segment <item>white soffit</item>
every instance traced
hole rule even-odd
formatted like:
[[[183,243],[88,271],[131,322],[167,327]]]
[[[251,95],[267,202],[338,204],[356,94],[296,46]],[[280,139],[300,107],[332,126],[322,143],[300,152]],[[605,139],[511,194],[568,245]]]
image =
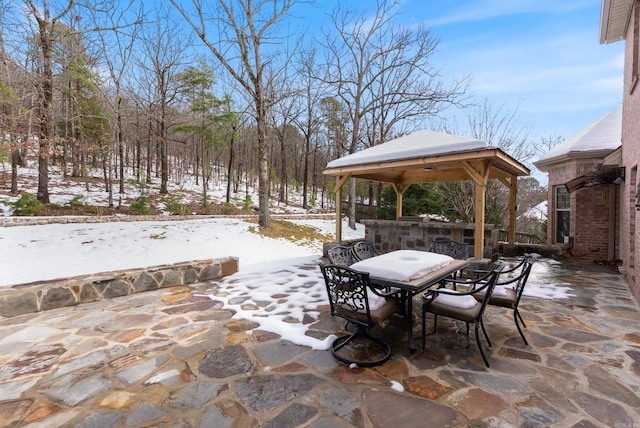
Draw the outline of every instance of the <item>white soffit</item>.
[[[491,148],[486,142],[479,140],[450,134],[431,131],[418,131],[413,133],[361,151],[333,160],[327,164],[327,168],[336,168],[374,163],[380,163],[455,153],[482,150]]]
[[[602,0],[602,4],[600,24],[600,43],[612,43],[621,40],[625,38],[630,19],[632,7],[635,0]]]

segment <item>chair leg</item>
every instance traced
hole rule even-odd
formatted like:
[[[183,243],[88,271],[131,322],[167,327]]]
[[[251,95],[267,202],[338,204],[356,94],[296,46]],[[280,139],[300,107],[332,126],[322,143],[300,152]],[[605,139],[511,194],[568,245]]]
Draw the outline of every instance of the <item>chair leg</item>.
[[[334,351],[336,352],[346,345],[355,338],[358,333],[358,331],[354,332],[349,335],[337,338],[334,342],[339,344],[333,348]]]
[[[528,343],[519,324],[518,319],[522,320],[517,310],[514,310],[514,318],[517,329],[521,336],[526,346],[527,345],[528,347]],[[524,321],[523,324],[524,326]]]
[[[410,315],[408,313],[407,296],[407,292],[403,290],[403,291],[400,292],[400,296],[397,299],[398,304],[401,309],[403,318],[406,320]]]
[[[365,330],[358,328],[353,334],[338,337],[331,343],[331,353],[337,360],[347,364],[355,364],[360,367],[370,367],[382,364],[390,358],[391,354],[391,346],[382,339],[369,335]],[[361,358],[348,351],[345,354],[340,352],[345,346],[353,344],[358,341],[366,358]],[[373,348],[373,354],[370,349],[371,345]]]
[[[489,347],[492,347],[492,345],[486,331],[482,318],[480,320],[480,324],[485,338]],[[477,334],[477,330],[476,328],[476,332]]]
[[[423,305],[422,310],[422,349],[424,352],[425,348],[425,341],[426,331],[425,333],[426,325],[426,312],[425,305]]]
[[[422,350],[424,351],[425,347],[426,327],[426,315],[427,311],[426,310],[425,305],[423,305],[422,320]],[[435,334],[437,330],[437,316],[438,315],[434,314],[434,322],[433,329],[430,334]]]
[[[475,323],[475,331],[476,341],[482,357],[485,364],[488,368],[490,367],[489,363],[485,355],[482,347],[480,341],[479,336],[478,323]],[[484,325],[482,328],[484,332]]]
[[[524,328],[528,328],[527,327],[517,308],[515,308],[514,311],[517,316],[520,320],[520,321],[524,327]]]

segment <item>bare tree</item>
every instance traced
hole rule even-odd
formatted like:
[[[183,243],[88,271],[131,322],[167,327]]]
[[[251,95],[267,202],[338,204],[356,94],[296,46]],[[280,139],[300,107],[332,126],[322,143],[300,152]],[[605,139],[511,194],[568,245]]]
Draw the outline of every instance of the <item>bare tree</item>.
[[[377,7],[373,16],[345,11],[339,7],[334,10],[331,18],[336,36],[325,34],[328,57],[326,72],[320,78],[334,87],[337,95],[345,104],[350,115],[351,135],[348,151],[352,154],[360,147],[368,131],[363,128],[365,116],[375,114],[377,128],[374,144],[383,143],[394,125],[417,117],[423,117],[436,114],[449,105],[460,103],[468,85],[468,77],[447,86],[443,84],[437,71],[429,62],[439,43],[423,28],[405,28],[395,25],[397,0],[377,0]],[[349,226],[355,229],[355,180],[350,180],[349,193],[350,197]]]
[[[53,108],[53,62],[52,57],[55,31],[59,21],[70,13],[74,6],[74,0],[63,1],[59,7],[53,10],[48,1],[43,0],[42,4],[36,4],[35,0],[24,0],[35,25],[34,34],[37,41],[35,47],[39,51],[38,84],[40,91],[40,106],[39,113],[40,129],[38,139],[38,184],[37,199],[43,203],[50,203],[48,183],[49,181],[48,168],[54,133]]]
[[[519,116],[518,111],[508,111],[501,108],[495,109],[488,100],[483,100],[467,113],[468,130],[462,130],[454,126],[446,124],[442,126],[443,130],[450,133],[469,136],[486,142],[491,146],[499,148],[524,164],[536,153],[536,149],[529,139],[529,128],[519,123]],[[435,189],[444,200],[451,217],[467,222],[474,222],[474,199],[475,187],[471,181],[442,183]],[[503,228],[509,215],[509,191],[497,180],[489,180],[487,186],[485,211],[487,221]],[[532,201],[533,205],[541,202],[534,197],[526,199],[519,197],[519,211],[526,210],[532,206],[526,206],[524,200]]]
[[[28,126],[25,127],[26,117],[31,117],[31,111],[24,108],[21,93],[30,93],[26,70],[20,67],[7,50],[4,37],[4,32],[7,22],[12,19],[5,14],[9,6],[3,3],[0,7],[0,147],[7,148],[11,151],[11,193],[17,194],[19,190],[18,185],[18,165],[25,165],[22,153],[29,140],[28,136],[29,132]]]
[[[160,194],[168,194],[169,162],[169,131],[172,125],[171,118],[171,106],[177,102],[179,91],[179,74],[189,59],[184,53],[191,44],[190,38],[181,33],[177,24],[171,24],[170,12],[159,6],[155,22],[143,31],[143,57],[140,64],[141,68],[146,71],[147,75],[141,78],[149,89],[148,93],[151,97],[149,103],[152,122],[152,132],[158,155],[160,176]]]
[[[119,193],[124,194],[124,168],[125,164],[124,153],[124,126],[123,122],[124,108],[124,103],[122,86],[125,73],[130,65],[130,60],[134,50],[134,43],[141,29],[141,18],[144,13],[141,5],[137,11],[131,11],[134,1],[130,0],[130,2],[119,9],[105,12],[92,11],[92,17],[96,27],[118,29],[118,31],[98,31],[99,40],[103,54],[102,59],[109,76],[109,86],[113,91],[112,97],[106,96],[110,109],[115,117],[114,136],[114,142],[117,149],[119,171],[118,175],[119,181]],[[110,206],[113,206],[111,184],[109,188],[110,198]]]
[[[552,149],[557,145],[563,142],[564,138],[558,135],[553,134],[546,137],[541,137],[541,145],[537,147],[537,154],[541,155],[546,153]]]
[[[506,111],[501,108],[495,109],[491,103],[487,100],[483,100],[483,102],[475,106],[467,116],[469,128],[469,135],[474,138],[484,141],[495,147],[500,148],[514,158],[523,163],[527,163],[536,153],[536,149],[529,139],[530,128],[526,125],[518,124],[519,115],[518,110],[510,111]]]
[[[280,151],[278,156],[273,157],[274,163],[279,164],[278,172],[279,174],[279,190],[278,201],[285,204],[288,204],[288,188],[290,179],[291,157],[289,153],[290,145],[299,139],[300,135],[292,124],[300,114],[300,106],[298,102],[298,92],[294,75],[286,78],[275,78],[275,76],[269,76],[266,80],[267,86],[267,91],[270,95],[272,106],[267,112],[267,118],[270,123],[278,143]],[[283,69],[285,76],[289,67],[289,61],[287,61]]]
[[[300,80],[300,90],[298,100],[302,106],[300,115],[295,118],[294,122],[299,130],[304,135],[304,156],[302,176],[303,184],[303,189],[302,198],[303,208],[308,208],[308,191],[310,175],[309,170],[312,137],[316,134],[316,142],[321,120],[318,109],[322,96],[322,92],[319,88],[318,82],[314,77],[314,69],[316,66],[316,52],[313,48],[306,51],[300,51],[298,55],[297,64],[297,69]]]
[[[170,1],[230,75],[241,85],[253,102],[257,131],[259,167],[259,225],[267,227],[270,225],[269,207],[269,177],[268,170],[267,119],[266,115],[271,103],[265,92],[265,69],[271,67],[274,78],[278,78],[278,73],[274,71],[274,55],[265,54],[263,47],[268,43],[274,44],[284,36],[275,32],[278,22],[284,18],[294,2],[293,0],[267,0],[255,2],[251,0],[219,0],[211,2],[213,11],[206,10],[202,0],[192,0],[193,11],[189,11],[175,0]],[[216,20],[212,23],[219,33],[211,35],[208,31],[208,16],[214,16]]]

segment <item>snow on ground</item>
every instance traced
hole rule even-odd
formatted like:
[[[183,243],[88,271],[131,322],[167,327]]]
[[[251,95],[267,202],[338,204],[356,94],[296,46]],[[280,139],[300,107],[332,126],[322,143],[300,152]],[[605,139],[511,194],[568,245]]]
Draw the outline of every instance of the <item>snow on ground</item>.
[[[239,272],[220,280],[225,293],[210,294],[211,298],[222,300],[226,307],[235,311],[234,318],[248,319],[258,323],[261,329],[275,333],[294,343],[318,349],[327,349],[332,339],[319,340],[305,335],[308,328],[307,324],[287,322],[287,318],[292,317],[302,321],[305,314],[315,317],[318,306],[327,304],[325,286],[319,270],[302,269],[302,265],[317,264],[322,254],[322,242],[298,244],[282,239],[267,238],[248,230],[256,224],[236,219],[215,219],[179,221],[57,224],[30,226],[0,227],[0,260],[4,261],[0,274],[0,286],[101,272],[196,260],[234,256],[239,257]],[[571,289],[568,284],[550,283],[548,274],[555,264],[540,260],[535,266],[526,289],[526,296],[545,298],[569,298]],[[324,233],[334,234],[335,222],[328,220],[290,220],[296,223],[315,227]],[[364,226],[357,224],[357,230],[350,229],[343,221],[344,239],[364,238]],[[271,297],[286,295],[286,299]]]
[[[236,311],[234,317],[253,320],[264,330],[276,333],[293,343],[326,350],[332,336],[322,341],[306,336],[307,324],[287,322],[286,318],[293,317],[302,320],[305,313],[313,317],[319,305],[328,304],[324,282],[319,270],[302,269],[302,265],[317,264],[322,254],[322,242],[295,242],[264,237],[248,230],[256,224],[233,218],[218,218],[181,221],[158,221],[58,224],[31,226],[0,227],[0,287],[94,273],[232,256],[239,257],[239,272],[220,280],[225,293],[207,294]],[[571,296],[569,284],[557,284],[550,281],[554,261],[542,260],[535,264],[525,291],[526,296],[545,298],[567,298]],[[59,172],[51,175],[50,188],[52,202],[66,204],[78,195],[84,196],[86,204],[105,205],[108,194],[95,186],[88,190],[82,184],[70,183]],[[289,220],[295,223],[315,227],[325,234],[334,235],[336,222],[330,220]],[[186,191],[185,201],[197,200],[199,193],[194,183],[185,178],[182,184],[171,185],[171,193]],[[364,238],[364,226],[358,224],[356,230],[352,230],[343,222],[343,238],[348,240]],[[17,196],[0,194],[0,215],[11,215],[8,203],[15,201]],[[213,183],[209,193],[213,200],[223,200],[224,185]],[[284,207],[274,204],[271,212],[303,212],[290,206]],[[142,189],[130,184],[126,192],[129,198],[137,196]],[[21,176],[37,174],[32,167],[20,171]],[[245,193],[239,192],[233,198],[244,201]],[[255,192],[251,189],[248,196],[257,201]],[[286,299],[271,297],[286,294]],[[35,193],[23,185],[22,189]]]
[[[53,224],[33,226],[17,226],[0,228],[0,258],[4,265],[0,272],[0,286],[39,281],[116,270],[144,267],[188,261],[211,259],[232,256],[239,257],[239,269],[242,270],[253,264],[306,256],[322,257],[322,242],[305,243],[301,245],[287,240],[264,237],[248,229],[257,225],[238,219],[208,219],[178,221]],[[290,220],[294,222],[315,227],[322,232],[334,236],[336,222],[328,220]],[[349,228],[345,222],[343,226],[344,239],[364,238],[364,226],[358,224],[355,231]]]
[[[225,292],[210,298],[223,301],[226,307],[237,312],[234,318],[248,319],[258,323],[261,329],[275,333],[294,343],[318,349],[327,349],[332,337],[320,340],[305,335],[308,325],[286,321],[289,316],[302,320],[305,314],[315,317],[318,306],[328,304],[325,286],[319,270],[300,269],[302,265],[317,264],[322,254],[322,242],[298,244],[282,239],[265,238],[248,230],[256,224],[236,219],[215,219],[181,221],[56,224],[33,226],[0,227],[0,260],[4,261],[0,274],[0,286],[115,270],[230,256],[239,257],[239,272],[220,280]],[[569,284],[550,283],[548,274],[555,264],[542,260],[535,265],[526,290],[527,296],[546,298],[566,298],[571,296]],[[334,234],[335,222],[330,220],[290,220],[296,223],[315,227],[323,233]],[[343,226],[344,239],[364,238],[364,226],[357,224],[357,230],[350,229],[344,221]],[[286,299],[271,297],[285,295]]]

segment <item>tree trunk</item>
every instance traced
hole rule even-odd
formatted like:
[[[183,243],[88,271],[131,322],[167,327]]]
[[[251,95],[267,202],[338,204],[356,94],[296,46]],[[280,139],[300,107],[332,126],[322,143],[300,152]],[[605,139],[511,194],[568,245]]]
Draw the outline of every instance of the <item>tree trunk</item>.
[[[303,178],[303,197],[302,195],[303,203],[303,208],[306,209],[308,208],[308,204],[307,200],[308,198],[307,194],[308,190],[308,171],[310,143],[310,136],[307,132],[305,135],[305,151],[304,155]]]
[[[117,139],[119,162],[119,194],[125,194],[124,183],[124,163],[125,165],[124,152],[123,136],[122,127],[122,117],[121,110],[122,98],[119,92],[119,87],[117,90]]]
[[[202,158],[201,156],[202,162],[202,182],[203,194],[203,198],[202,207],[206,207],[208,203],[207,198],[207,191],[208,183],[206,171],[207,158],[208,158],[205,154],[206,149],[204,141],[202,141],[201,145],[203,153]]]
[[[226,202],[229,203],[230,201],[230,197],[232,181],[232,167],[234,159],[234,141],[236,137],[232,136],[229,146],[229,159],[227,171],[227,181],[226,198]],[[233,130],[235,134],[235,127]]]
[[[258,141],[258,158],[259,172],[258,176],[259,180],[258,184],[259,192],[259,225],[265,227],[270,227],[269,202],[269,192],[270,188],[269,177],[268,148],[266,136],[266,117],[264,96],[261,85],[257,85],[257,97],[256,101]],[[261,78],[259,81],[262,82]]]
[[[288,177],[286,157],[285,132],[283,129],[280,147],[281,162],[281,177],[282,177],[280,190],[279,201],[286,205],[288,202],[287,193]]]
[[[153,125],[151,119],[149,119],[148,133],[147,142],[147,153],[146,176],[146,182],[150,182],[152,177],[152,172],[153,150]]]
[[[164,121],[162,121],[160,125],[160,151],[161,179],[160,194],[168,194],[168,155],[166,134]]]
[[[48,22],[40,21],[40,40],[43,57],[43,74],[42,83],[43,93],[41,119],[38,147],[38,182],[37,199],[42,203],[46,204],[50,203],[48,184],[49,183],[48,170],[48,163],[51,152],[52,109],[53,89],[53,76],[51,52],[51,41],[49,35]]]
[[[18,193],[18,180],[17,182],[18,174],[18,167],[20,154],[18,148],[13,148],[11,152],[11,193],[16,194]]]

